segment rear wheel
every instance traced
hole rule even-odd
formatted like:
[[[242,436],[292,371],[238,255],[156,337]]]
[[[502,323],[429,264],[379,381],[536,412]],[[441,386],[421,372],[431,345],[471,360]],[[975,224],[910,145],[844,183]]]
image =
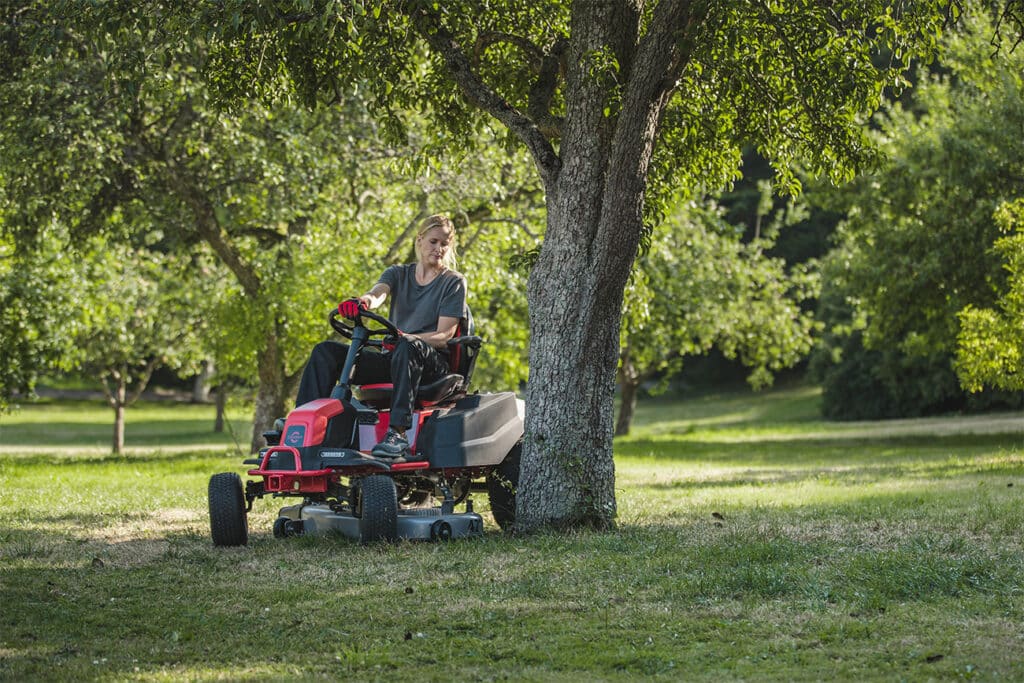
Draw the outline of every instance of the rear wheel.
[[[243,546],[247,544],[248,534],[246,504],[241,479],[237,473],[218,473],[211,477],[208,488],[208,493],[211,534],[215,546]]]
[[[515,523],[516,503],[516,491],[519,481],[521,451],[522,445],[519,441],[507,455],[500,465],[490,472],[487,478],[487,486],[492,515],[502,530],[509,531]]]
[[[397,513],[398,509],[396,488],[393,478],[385,475],[372,475],[364,478],[361,483],[358,499],[359,526],[361,539],[365,544],[381,541],[394,541],[397,537]]]

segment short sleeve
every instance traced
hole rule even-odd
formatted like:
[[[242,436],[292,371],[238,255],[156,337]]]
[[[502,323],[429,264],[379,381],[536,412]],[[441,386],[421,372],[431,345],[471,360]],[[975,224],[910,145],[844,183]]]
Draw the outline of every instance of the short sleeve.
[[[445,317],[460,318],[466,317],[467,288],[465,278],[460,275],[451,278],[440,304],[439,311],[439,316]]]
[[[400,277],[400,266],[396,265],[392,265],[387,267],[378,280],[378,283],[382,283],[388,286],[392,292],[397,290]]]

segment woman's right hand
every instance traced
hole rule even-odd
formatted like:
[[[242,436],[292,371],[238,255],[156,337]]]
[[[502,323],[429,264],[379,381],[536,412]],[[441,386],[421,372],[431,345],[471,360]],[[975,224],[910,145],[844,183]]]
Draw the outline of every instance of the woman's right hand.
[[[369,309],[364,300],[365,297],[359,297],[345,300],[339,303],[338,308],[339,314],[348,319],[354,320],[359,314],[360,310],[365,310]]]

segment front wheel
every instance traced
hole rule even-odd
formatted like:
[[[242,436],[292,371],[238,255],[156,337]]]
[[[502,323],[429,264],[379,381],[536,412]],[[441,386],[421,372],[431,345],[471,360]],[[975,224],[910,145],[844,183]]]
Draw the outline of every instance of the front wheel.
[[[507,531],[511,530],[515,522],[516,506],[516,491],[519,481],[522,442],[518,442],[499,465],[487,475],[487,486],[492,515],[502,530]]]
[[[215,546],[243,546],[247,544],[248,534],[246,504],[241,479],[237,473],[218,473],[211,477],[208,488],[209,512],[212,538]]]
[[[365,543],[397,540],[397,493],[394,480],[388,475],[372,475],[364,478],[361,483],[358,498],[357,508],[361,541]]]

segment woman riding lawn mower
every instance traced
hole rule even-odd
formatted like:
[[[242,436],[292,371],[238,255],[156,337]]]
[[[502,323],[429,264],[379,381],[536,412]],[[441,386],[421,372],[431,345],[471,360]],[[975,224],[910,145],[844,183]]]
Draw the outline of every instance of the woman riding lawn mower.
[[[483,533],[482,518],[472,510],[471,491],[487,489],[494,518],[503,529],[513,523],[524,405],[513,393],[467,394],[481,339],[473,335],[465,278],[455,270],[455,224],[440,213],[422,221],[415,241],[416,263],[388,266],[374,286],[362,296],[343,301],[330,319],[332,327],[351,343],[326,341],[316,345],[303,372],[295,408],[278,431],[267,433],[268,445],[249,474],[259,479],[242,485],[240,476],[226,472],[212,477],[209,489],[211,529],[216,545],[244,545],[248,538],[246,516],[255,499],[267,495],[302,498],[302,502],[282,509],[273,529],[277,537],[331,530],[365,541],[407,539],[444,539]],[[388,319],[371,312],[387,299],[391,302]],[[457,514],[454,507],[465,502],[465,511]],[[440,506],[430,506],[436,495],[441,498]]]

